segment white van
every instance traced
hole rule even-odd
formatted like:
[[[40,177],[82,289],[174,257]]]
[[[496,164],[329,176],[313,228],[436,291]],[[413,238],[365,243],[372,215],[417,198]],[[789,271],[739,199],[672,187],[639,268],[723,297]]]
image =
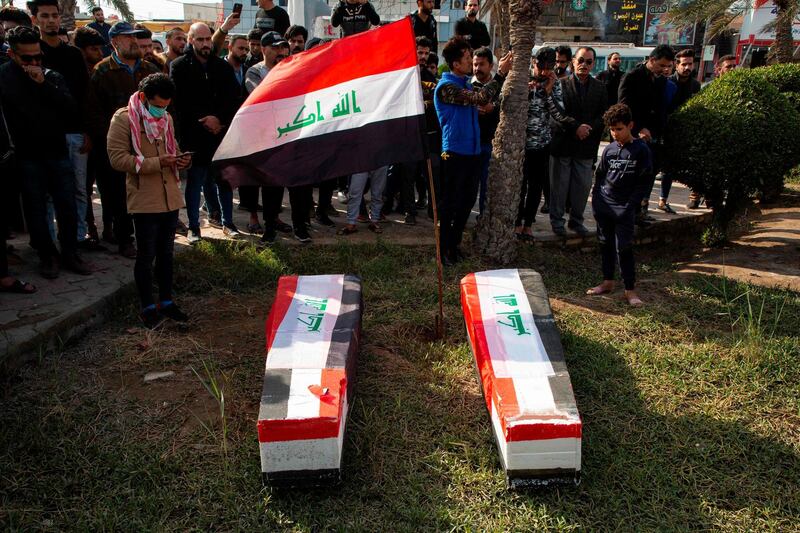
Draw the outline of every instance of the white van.
[[[593,48],[596,52],[597,56],[597,60],[594,65],[591,74],[594,76],[606,68],[606,62],[607,58],[612,52],[616,52],[620,54],[622,62],[620,67],[623,72],[631,71],[638,64],[644,61],[651,53],[654,47],[638,47],[631,43],[604,43],[582,42],[546,42],[542,44],[534,46],[533,51],[534,58],[539,48],[548,47],[556,48],[559,46],[565,45],[570,47],[574,53],[581,47],[587,46]]]

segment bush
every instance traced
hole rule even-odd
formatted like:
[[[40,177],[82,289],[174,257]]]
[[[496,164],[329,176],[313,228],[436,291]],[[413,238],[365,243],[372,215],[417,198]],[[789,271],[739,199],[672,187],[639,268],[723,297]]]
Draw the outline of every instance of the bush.
[[[666,169],[679,181],[705,196],[714,213],[712,221],[714,235],[725,241],[728,225],[737,211],[745,205],[751,195],[768,183],[780,182],[787,171],[800,162],[800,143],[796,142],[797,129],[800,124],[800,115],[761,72],[741,69],[727,74],[708,86],[671,116],[666,135],[666,148],[671,157],[666,158]]]
[[[800,113],[800,64],[775,64],[770,66],[753,69],[753,74],[761,76],[778,90],[782,94],[786,97],[791,105]],[[774,180],[765,182],[760,189],[762,202],[769,202],[777,200],[785,182],[783,178],[776,175]],[[800,130],[800,122],[795,126]]]

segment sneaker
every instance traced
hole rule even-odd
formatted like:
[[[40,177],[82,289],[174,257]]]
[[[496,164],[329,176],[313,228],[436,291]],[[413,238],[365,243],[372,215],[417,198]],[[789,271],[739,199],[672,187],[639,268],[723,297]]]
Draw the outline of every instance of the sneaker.
[[[188,227],[182,220],[178,219],[178,221],[176,225],[176,233],[181,235],[186,236],[188,235],[189,229]]]
[[[92,271],[84,261],[76,253],[71,256],[61,258],[61,268],[80,275],[91,275]]]
[[[552,232],[556,235],[560,237],[565,237],[567,233],[566,232],[565,228],[562,226],[553,226],[552,228]]]
[[[415,215],[409,214],[407,214],[404,220],[404,224],[409,225],[416,225],[417,223]]]
[[[342,203],[347,203],[348,198],[347,194],[343,191],[338,191],[337,194],[337,199]]]
[[[571,223],[568,225],[569,229],[570,229],[582,237],[585,237],[589,235],[589,231],[584,225],[580,224],[573,224]]]
[[[139,317],[142,321],[145,327],[149,329],[153,329],[159,325],[163,322],[164,318],[155,307],[151,307],[145,309],[140,312]]]
[[[197,229],[190,229],[189,232],[187,239],[190,244],[194,244],[198,242],[202,239],[200,230],[199,228]]]
[[[39,268],[39,272],[42,277],[48,279],[56,279],[59,274],[59,268],[57,262],[53,257],[49,259],[43,259],[40,263]]]
[[[120,246],[119,251],[120,255],[127,258],[131,259],[135,259],[137,255],[137,251],[133,243],[129,243]]]
[[[171,302],[165,305],[158,304],[158,312],[164,316],[178,322],[186,322],[189,318],[187,314],[180,310],[174,302]]]
[[[548,202],[544,202],[540,210],[541,213],[544,214],[548,214],[549,212],[549,204]]]
[[[260,223],[252,224],[248,223],[247,228],[248,233],[255,234],[262,234],[264,230]]]
[[[293,230],[292,226],[278,219],[275,224],[275,229],[278,231],[282,233],[291,233]]]
[[[265,229],[264,233],[259,240],[263,243],[267,243],[270,244],[275,242],[277,235],[276,229],[273,227],[269,227]]]
[[[318,224],[329,227],[335,227],[335,222],[331,221],[327,214],[323,213],[322,213],[315,215],[315,219]]]
[[[676,211],[672,208],[671,207],[669,203],[662,199],[659,202],[657,209],[669,214],[676,214]]]
[[[223,227],[221,220],[221,214],[216,212],[210,214],[208,218],[208,222],[209,226],[219,229],[222,229]]]
[[[311,242],[312,240],[305,227],[299,227],[294,232],[294,238],[300,242],[305,244]]]
[[[232,225],[225,225],[223,228],[223,235],[233,238],[237,238],[241,236],[241,233],[235,225],[231,224]]]

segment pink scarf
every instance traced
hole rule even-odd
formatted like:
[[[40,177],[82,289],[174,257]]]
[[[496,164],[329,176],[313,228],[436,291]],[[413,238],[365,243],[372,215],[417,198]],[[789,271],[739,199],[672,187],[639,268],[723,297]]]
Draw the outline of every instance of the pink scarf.
[[[140,92],[136,90],[131,97],[128,104],[129,119],[131,130],[133,147],[136,154],[136,169],[139,173],[144,161],[141,149],[141,124],[143,124],[146,137],[152,143],[163,137],[165,141],[167,153],[171,155],[177,155],[177,148],[173,128],[166,112],[161,118],[156,118],[151,115],[146,105],[146,99],[140,98]],[[177,166],[172,166],[176,177],[179,181]]]

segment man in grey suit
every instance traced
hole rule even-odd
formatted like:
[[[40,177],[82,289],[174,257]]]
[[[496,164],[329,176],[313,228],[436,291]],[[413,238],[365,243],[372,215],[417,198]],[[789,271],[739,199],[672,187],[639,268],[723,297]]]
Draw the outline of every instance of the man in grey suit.
[[[592,184],[592,167],[597,155],[599,145],[604,128],[603,115],[607,108],[608,95],[606,85],[589,75],[597,56],[591,47],[580,47],[572,60],[573,75],[560,81],[566,119],[562,122],[551,121],[554,137],[551,151],[549,216],[553,232],[560,236],[566,236],[564,214],[568,202],[570,218],[567,227],[582,236],[588,235],[583,216]]]

